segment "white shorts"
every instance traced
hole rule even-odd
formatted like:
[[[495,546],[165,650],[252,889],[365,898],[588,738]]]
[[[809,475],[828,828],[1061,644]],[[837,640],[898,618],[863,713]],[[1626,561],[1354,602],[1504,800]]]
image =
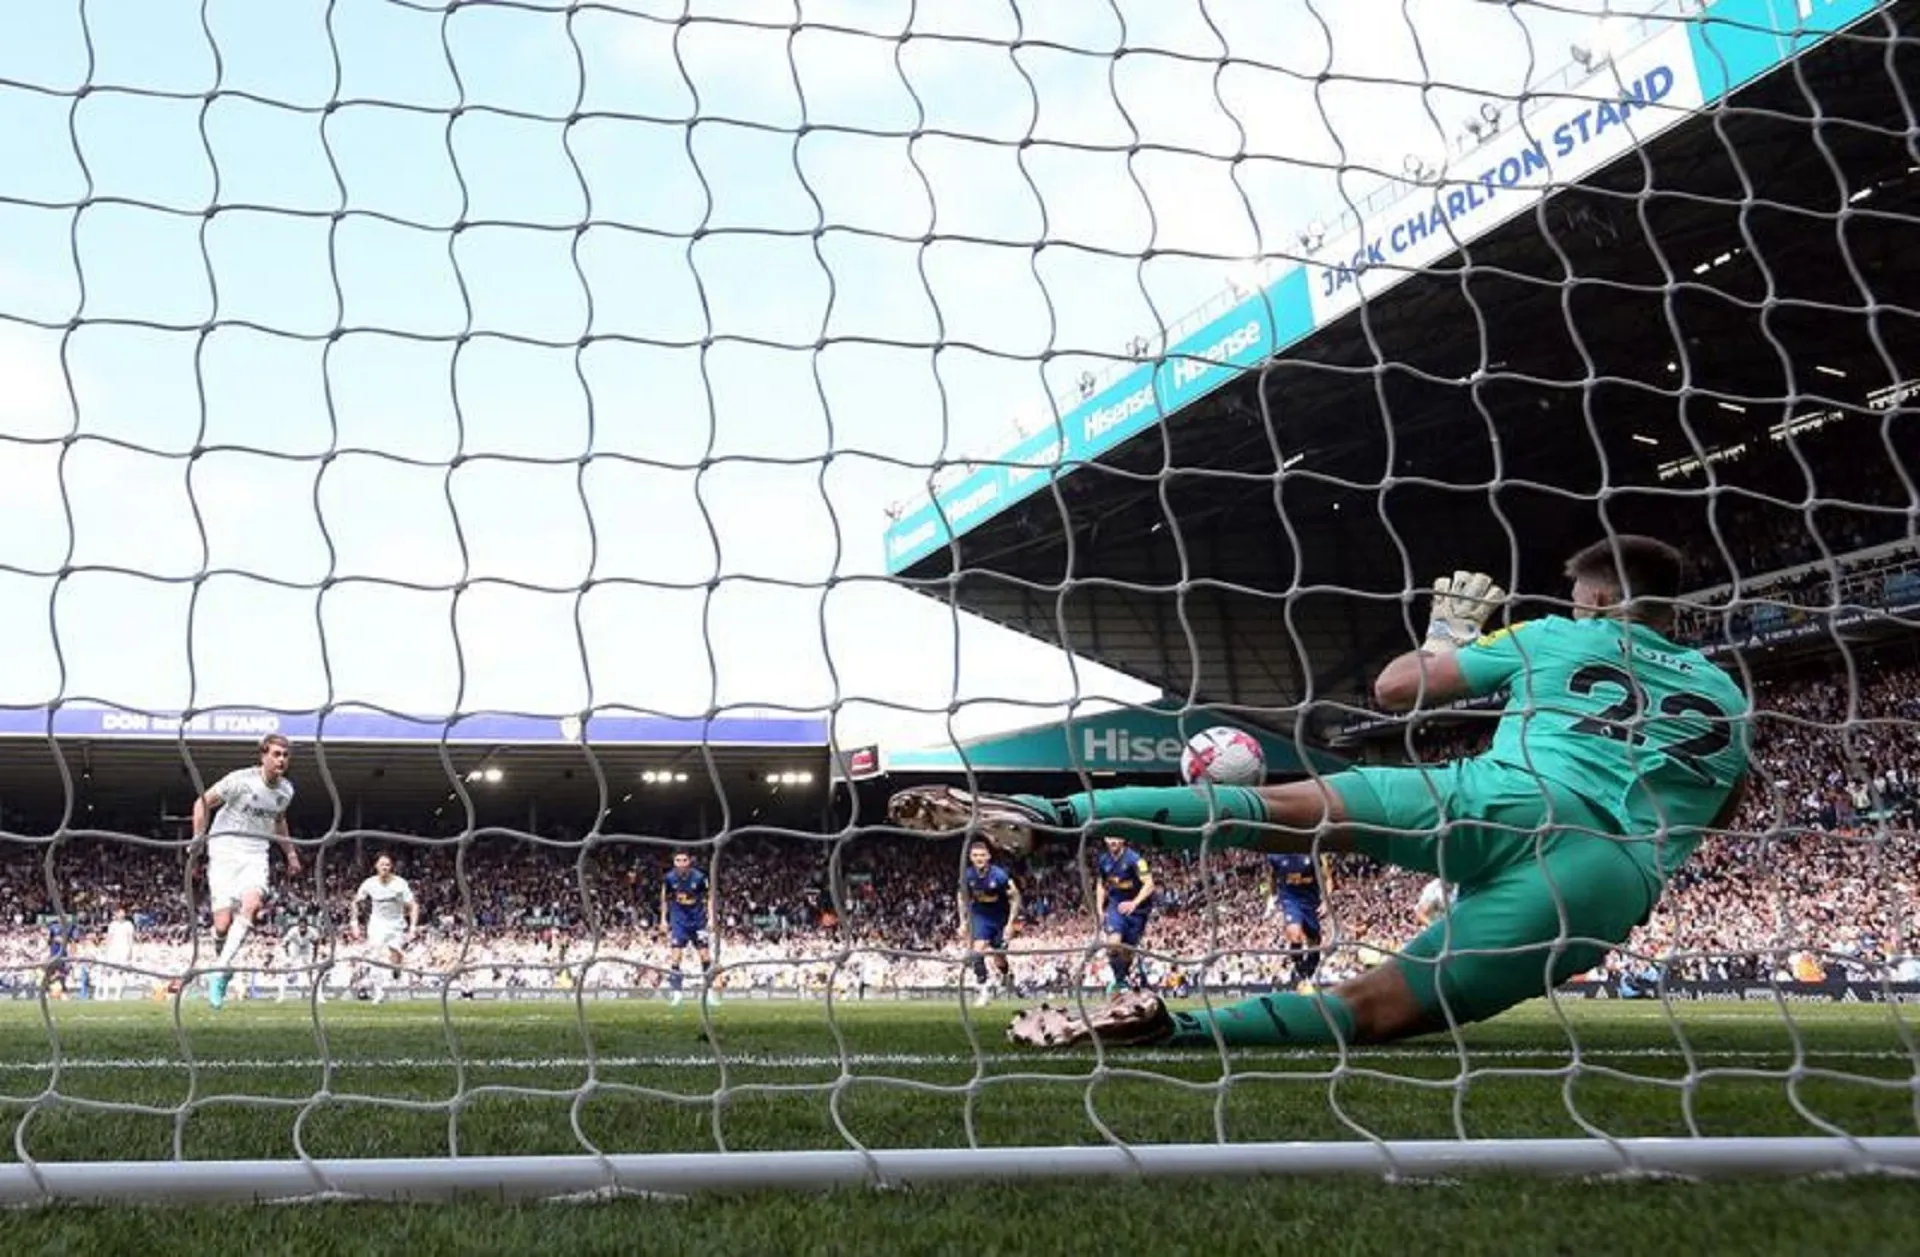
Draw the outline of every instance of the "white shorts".
[[[369,927],[367,935],[370,948],[381,954],[391,951],[404,951],[406,932],[405,925],[389,926],[373,925]]]
[[[258,891],[264,900],[268,884],[268,854],[263,850],[256,852],[215,851],[209,853],[208,872],[208,887],[211,907],[215,910],[237,906],[248,889]]]

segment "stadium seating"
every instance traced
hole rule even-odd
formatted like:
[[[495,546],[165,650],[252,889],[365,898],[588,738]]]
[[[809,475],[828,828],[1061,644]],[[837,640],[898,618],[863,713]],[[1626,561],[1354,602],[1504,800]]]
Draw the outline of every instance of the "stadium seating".
[[[1911,832],[1920,790],[1920,665],[1880,667],[1860,680],[1860,706],[1849,725],[1843,680],[1821,675],[1760,684],[1755,763],[1769,789],[1752,791],[1734,835],[1706,843],[1634,942],[1637,954],[1688,953],[1673,972],[1688,976],[1748,975],[1804,951],[1861,974],[1899,956],[1915,928],[1911,883],[1920,868],[1920,844]],[[442,841],[398,850],[402,870],[422,897],[427,934],[413,962],[428,970],[466,966],[481,984],[549,986],[561,959],[620,957],[569,979],[611,986],[656,986],[666,950],[652,926],[667,855],[633,843],[598,848],[588,859],[587,891],[601,928],[597,943],[584,919],[575,852],[490,837],[471,844],[457,873],[453,846]],[[877,836],[852,839],[842,853],[840,894],[830,893],[825,845],[756,835],[728,840],[717,871],[722,961],[746,966],[731,984],[783,988],[825,980],[825,960],[805,971],[791,961],[870,946],[909,954],[863,961],[862,973],[879,986],[931,986],[957,980],[952,882],[958,866],[957,844],[899,844]],[[47,953],[48,862],[64,908],[80,926],[75,958],[90,955],[115,904],[129,905],[141,930],[140,964],[165,971],[185,970],[192,930],[179,851],[90,839],[6,850],[0,860],[0,982],[17,989],[37,985]],[[1228,957],[1213,967],[1208,981],[1239,985],[1283,977],[1258,857],[1229,851],[1209,858],[1162,858],[1155,865],[1162,892],[1152,943],[1158,953],[1187,954],[1242,948],[1267,954]],[[1072,865],[1057,860],[1020,869],[1028,921],[1019,948],[1055,951],[1017,964],[1023,985],[1056,987],[1102,969],[1079,953],[1094,938],[1084,882]],[[1326,966],[1335,976],[1410,938],[1418,879],[1349,861],[1330,900],[1336,936],[1348,943]],[[374,853],[349,841],[327,851],[318,879],[307,877],[275,904],[274,925],[310,918],[327,937],[343,927],[347,898]],[[1473,751],[1492,726],[1480,721],[1417,734],[1421,759],[1438,760]],[[1156,960],[1155,973],[1177,983],[1179,965]],[[9,828],[28,828],[29,818],[9,816]]]

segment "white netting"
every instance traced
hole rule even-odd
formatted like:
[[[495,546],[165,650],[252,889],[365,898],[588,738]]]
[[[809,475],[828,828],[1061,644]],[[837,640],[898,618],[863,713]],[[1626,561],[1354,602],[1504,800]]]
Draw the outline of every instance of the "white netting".
[[[1905,9],[1839,0],[1525,4],[1108,0],[989,3],[73,0],[0,15],[0,979],[0,1108],[13,1134],[0,1196],[429,1193],[485,1182],[520,1193],[1024,1173],[1321,1169],[1420,1173],[1512,1163],[1569,1172],[1912,1166],[1920,1056],[1898,1001],[1913,993],[1917,681],[1907,609],[1920,589],[1908,408],[1915,333],[1898,240],[1915,212]],[[1759,791],[1731,840],[1709,845],[1631,944],[1553,1008],[1401,1049],[1075,1053],[1048,1065],[1004,1045],[1004,1003],[979,1008],[954,913],[960,848],[887,829],[867,747],[936,746],[920,771],[1063,792],[1128,770],[1167,781],[1202,701],[1290,747],[1295,734],[1372,755],[1350,717],[1449,543],[1549,596],[1569,537],[1669,525],[1699,564],[1693,633],[1757,683]],[[274,731],[292,734],[298,876],[272,854],[273,897],[222,1009],[209,1009],[208,860],[190,839],[192,803]],[[1164,859],[1146,974],[1181,997],[1271,988],[1300,978],[1256,856]],[[1096,997],[1106,979],[1082,851],[1020,865],[1027,920],[1011,973],[1024,995]],[[1422,878],[1351,863],[1330,890],[1324,978],[1351,977],[1406,942]],[[419,929],[352,938],[353,895],[385,851],[416,893]],[[664,879],[677,849],[713,880],[714,917],[677,959]],[[966,739],[1070,714],[1049,758],[995,760]],[[1388,733],[1395,752],[1465,750],[1471,736]],[[1161,701],[1173,727],[1081,726]]]

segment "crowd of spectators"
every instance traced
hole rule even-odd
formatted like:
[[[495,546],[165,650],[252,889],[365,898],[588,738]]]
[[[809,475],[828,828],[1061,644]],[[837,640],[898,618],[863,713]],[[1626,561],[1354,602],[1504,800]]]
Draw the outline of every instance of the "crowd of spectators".
[[[1654,917],[1608,965],[1630,970],[1670,958],[1669,976],[1701,978],[1879,972],[1915,951],[1920,844],[1912,829],[1920,802],[1920,664],[1865,660],[1855,686],[1817,673],[1759,683],[1754,730],[1756,785],[1730,834],[1707,841],[1670,887]],[[954,890],[960,865],[959,845],[856,833],[839,836],[739,837],[718,841],[703,857],[716,882],[718,952],[732,988],[921,987],[960,982],[962,952]],[[423,904],[423,930],[408,963],[424,972],[461,972],[468,986],[539,987],[576,982],[611,987],[660,985],[668,955],[655,919],[669,851],[627,843],[574,851],[492,837],[396,849],[399,866]],[[0,962],[15,987],[41,982],[53,919],[73,924],[75,958],[87,956],[116,905],[129,908],[139,930],[141,968],[172,974],[209,958],[204,913],[191,910],[198,873],[181,846],[132,845],[92,839],[6,850],[0,861]],[[1156,979],[1235,986],[1287,982],[1291,974],[1261,857],[1224,850],[1153,857],[1159,891],[1148,941]],[[1067,846],[1016,866],[1025,901],[1015,974],[1029,988],[1105,983],[1084,862]],[[1328,930],[1338,941],[1321,972],[1337,978],[1376,962],[1412,938],[1421,877],[1342,857],[1327,902]],[[301,879],[283,880],[253,961],[269,971],[283,963],[273,939],[292,922],[307,921],[344,956],[348,899],[377,852],[350,839],[326,850]],[[1477,751],[1491,732],[1490,719],[1421,729],[1412,744],[1421,759],[1433,762]]]
[[[1734,587],[1723,587],[1680,607],[1676,638],[1692,644],[1749,644],[1851,625],[1867,613],[1908,614],[1920,601],[1920,551],[1909,541],[1900,541],[1834,558],[1818,560]]]
[[[1691,497],[1666,496],[1628,508],[1615,523],[1624,530],[1642,528],[1680,543],[1689,563],[1689,588],[1705,594],[1681,610],[1678,636],[1689,642],[1747,644],[1847,616],[1859,609],[1910,606],[1920,601],[1920,547],[1916,547],[1908,480],[1889,462],[1890,449],[1877,442],[1849,446],[1820,444],[1811,451],[1771,441],[1719,470],[1715,490],[1693,483]]]
[[[1620,509],[1609,508],[1609,519],[1622,531],[1646,530],[1680,544],[1690,560],[1691,587],[1714,588],[1912,538],[1910,483],[1919,469],[1907,440],[1893,447],[1856,430],[1853,440],[1751,443],[1742,458],[1717,465],[1711,487],[1697,477],[1665,484],[1660,495],[1635,498],[1629,489]],[[1895,465],[1895,455],[1906,461],[1906,469]]]
[[[1908,639],[1871,656],[1860,649],[1757,682],[1753,789],[1730,834],[1707,840],[1609,969],[1639,975],[1652,965],[1677,978],[1916,976],[1916,883],[1920,883],[1920,661]],[[728,989],[908,988],[958,984],[966,971],[956,898],[960,845],[852,832],[719,837],[701,854],[717,888],[716,942]],[[419,984],[453,973],[464,988],[652,987],[664,984],[668,954],[656,917],[670,848],[635,842],[575,846],[489,837],[387,846],[423,904],[422,933],[407,955]],[[84,969],[116,907],[130,911],[139,934],[135,961],[159,986],[209,959],[203,875],[177,829],[135,844],[98,837],[47,843],[0,842],[0,989],[34,990],[47,981],[51,937]],[[1153,855],[1158,893],[1147,945],[1155,981],[1238,986],[1290,982],[1294,963],[1284,950],[1263,859],[1243,851]],[[1025,902],[1014,973],[1030,989],[1106,983],[1085,851],[1044,849],[1015,868]],[[289,964],[278,940],[300,922],[320,939],[311,973],[348,988],[363,970],[344,934],[350,896],[379,851],[369,842],[344,837],[308,854],[305,875],[280,881],[251,957],[270,987]],[[1885,515],[1854,511],[1816,539],[1783,524],[1790,514],[1734,497],[1721,520],[1753,517],[1705,538],[1722,554],[1728,535],[1769,537],[1772,550],[1735,556],[1759,570],[1778,570],[1845,541],[1870,548],[1844,561],[1839,601],[1874,606],[1898,580],[1920,593],[1920,561]],[[1421,877],[1344,857],[1326,900],[1330,949],[1320,974],[1336,979],[1378,962],[1412,938]],[[1492,712],[1418,723],[1398,740],[1402,754],[1436,763],[1482,750],[1493,728]],[[1750,586],[1787,607],[1834,604],[1833,565]],[[8,828],[32,832],[28,819],[0,812]],[[1692,627],[1710,637],[1726,629],[1696,618]]]

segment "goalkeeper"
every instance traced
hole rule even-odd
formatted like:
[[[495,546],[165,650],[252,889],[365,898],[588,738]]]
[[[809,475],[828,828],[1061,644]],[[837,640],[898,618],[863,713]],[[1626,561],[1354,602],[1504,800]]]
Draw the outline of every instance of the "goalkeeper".
[[[1187,1045],[1318,1045],[1386,1042],[1489,1018],[1592,967],[1647,919],[1663,887],[1709,830],[1725,828],[1739,807],[1748,763],[1748,700],[1726,671],[1667,637],[1683,574],[1679,552],[1652,537],[1622,536],[1587,547],[1567,561],[1573,617],[1552,615],[1480,635],[1506,594],[1485,575],[1463,572],[1437,580],[1425,644],[1389,662],[1374,684],[1376,702],[1392,711],[1509,691],[1493,744],[1485,754],[1441,766],[1357,767],[1322,778],[1260,788],[1116,788],[1051,800],[1029,796],[972,796],[941,786],[903,791],[888,806],[893,823],[925,832],[975,827],[1010,848],[1031,844],[1036,831],[1074,830],[1179,848],[1213,844],[1282,852],[1353,851],[1457,884],[1457,903],[1385,964],[1322,993],[1266,995],[1214,1011],[1173,1012],[1148,992],[1122,995],[1084,1020],[1047,1004],[1021,1013],[1008,1032],[1014,1042],[1064,1047],[1098,1033],[1103,1042]]]

